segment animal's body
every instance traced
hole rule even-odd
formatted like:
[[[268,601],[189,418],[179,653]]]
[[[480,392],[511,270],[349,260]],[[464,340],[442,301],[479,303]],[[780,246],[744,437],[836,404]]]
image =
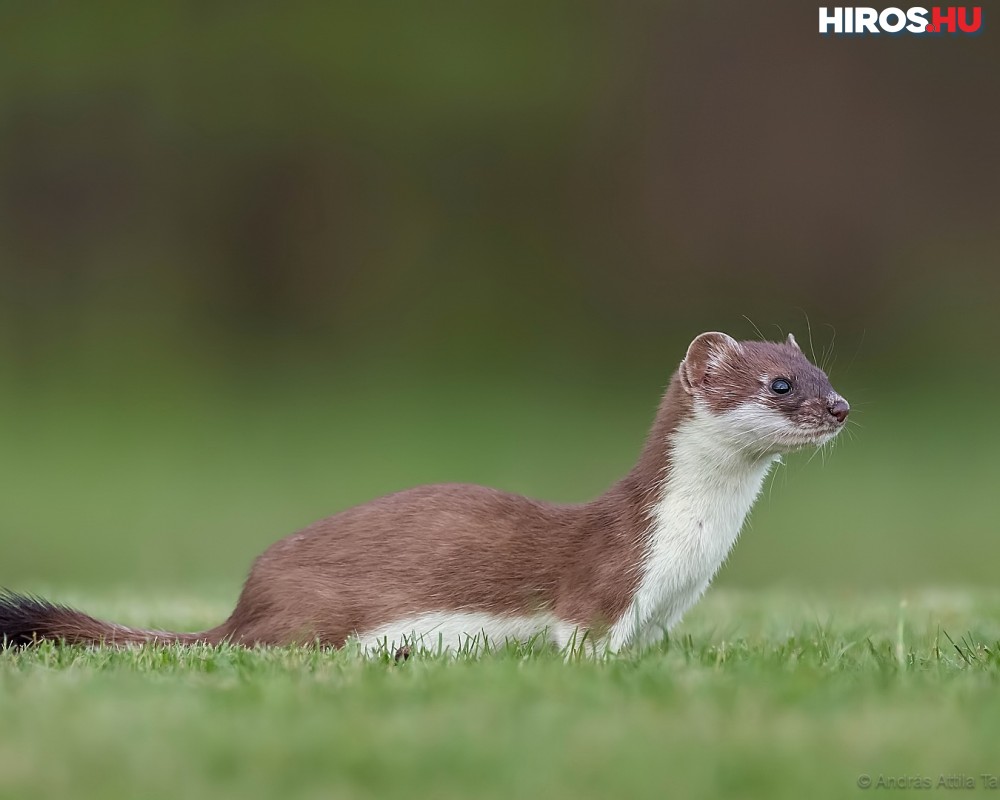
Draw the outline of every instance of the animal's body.
[[[318,643],[339,646],[356,636],[365,649],[411,645],[452,648],[472,642],[547,639],[561,646],[586,640],[593,646],[611,649],[661,636],[698,600],[729,553],[768,472],[781,452],[826,442],[842,429],[849,407],[794,343],[738,342],[722,333],[697,336],[671,380],[635,468],[598,498],[579,505],[556,505],[484,487],[460,484],[423,486],[389,495],[339,513],[277,542],[256,560],[232,616],[215,629],[192,634],[137,630],[99,621],[80,612],[21,595],[0,594],[0,634],[15,645],[50,638],[72,643],[191,642],[258,644]]]

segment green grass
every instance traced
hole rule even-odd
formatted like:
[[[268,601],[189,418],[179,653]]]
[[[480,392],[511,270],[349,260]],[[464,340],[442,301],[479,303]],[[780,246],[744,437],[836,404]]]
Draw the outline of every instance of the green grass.
[[[972,776],[1000,770],[995,746],[1000,730],[1000,594],[926,591],[909,595],[811,597],[803,593],[714,591],[692,613],[669,642],[654,649],[597,660],[509,648],[478,657],[417,654],[405,663],[317,649],[152,648],[91,650],[50,646],[0,656],[0,797],[147,798],[369,797],[374,798],[564,798],[743,796],[782,798],[855,796],[858,776]],[[59,594],[59,598],[127,623],[196,628],[215,622],[229,610],[223,598],[149,601],[134,593]]]

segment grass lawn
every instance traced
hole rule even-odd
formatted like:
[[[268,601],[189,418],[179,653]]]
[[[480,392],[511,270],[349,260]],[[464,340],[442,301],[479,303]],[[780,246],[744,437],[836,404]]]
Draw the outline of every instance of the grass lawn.
[[[0,797],[142,798],[405,797],[682,798],[725,795],[782,798],[857,796],[859,775],[888,779],[973,780],[981,791],[1000,770],[1000,594],[926,591],[906,595],[809,597],[801,592],[712,590],[666,644],[642,653],[567,661],[557,653],[508,650],[474,658],[416,655],[404,663],[363,659],[352,653],[309,649],[244,650],[227,648],[96,650],[52,647],[0,655]],[[212,624],[228,612],[227,600],[147,601],[93,592],[56,597],[121,622],[193,629]]]

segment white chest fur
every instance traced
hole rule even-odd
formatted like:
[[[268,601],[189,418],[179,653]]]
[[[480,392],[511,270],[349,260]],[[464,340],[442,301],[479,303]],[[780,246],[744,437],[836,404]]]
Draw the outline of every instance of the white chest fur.
[[[650,510],[650,542],[642,568],[642,576],[632,606],[611,629],[608,644],[612,651],[635,640],[654,641],[662,637],[701,596],[735,543],[747,515],[775,458],[771,456],[749,456],[730,435],[724,420],[697,407],[694,416],[681,424],[673,434],[670,475],[664,484],[659,502]]]

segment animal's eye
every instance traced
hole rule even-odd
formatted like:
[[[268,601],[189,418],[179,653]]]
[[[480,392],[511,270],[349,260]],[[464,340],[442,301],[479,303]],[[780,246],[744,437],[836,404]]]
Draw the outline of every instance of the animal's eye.
[[[770,389],[776,394],[782,395],[791,391],[792,387],[791,383],[787,379],[779,378],[771,382]]]

